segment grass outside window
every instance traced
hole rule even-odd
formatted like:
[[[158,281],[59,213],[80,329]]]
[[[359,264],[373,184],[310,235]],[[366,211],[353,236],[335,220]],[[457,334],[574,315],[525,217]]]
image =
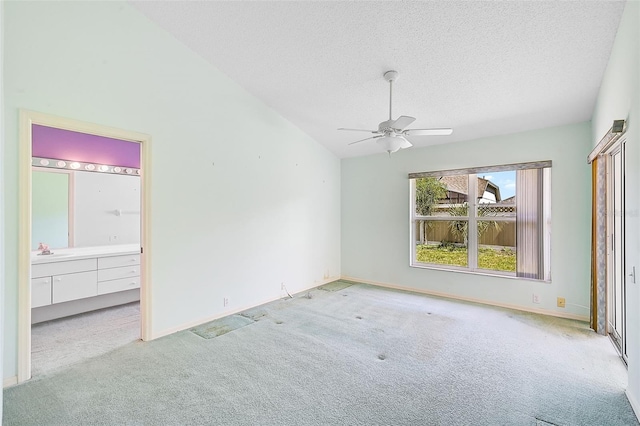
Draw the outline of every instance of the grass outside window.
[[[431,245],[425,244],[416,246],[416,260],[421,263],[467,267],[468,257],[467,247],[450,244]],[[507,272],[516,272],[516,254],[514,250],[510,248],[505,248],[499,249],[488,247],[480,247],[478,254],[478,267],[482,269]]]

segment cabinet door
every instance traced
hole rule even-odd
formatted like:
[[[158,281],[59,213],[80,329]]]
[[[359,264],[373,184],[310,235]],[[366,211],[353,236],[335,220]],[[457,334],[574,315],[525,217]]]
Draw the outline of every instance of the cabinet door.
[[[52,277],[43,277],[41,278],[36,278],[31,280],[31,307],[34,308],[49,305],[51,305],[52,301]]]
[[[97,294],[97,271],[79,273],[53,276],[53,303],[57,303],[89,297],[96,296]]]

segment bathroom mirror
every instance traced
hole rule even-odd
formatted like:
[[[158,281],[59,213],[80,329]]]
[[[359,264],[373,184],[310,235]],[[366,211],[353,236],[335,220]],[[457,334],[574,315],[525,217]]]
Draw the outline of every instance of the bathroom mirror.
[[[55,172],[34,168],[32,172],[32,233],[31,250],[36,250],[40,242],[44,242],[53,248],[69,247],[70,222],[72,217],[69,213],[69,200],[71,177],[71,173],[65,171]]]
[[[107,172],[61,169],[61,170],[39,167],[32,167],[32,233],[31,248],[36,251],[40,242],[47,244],[51,249],[73,247],[89,247],[122,244],[140,244],[140,177],[136,174],[138,170],[132,169],[132,174]]]

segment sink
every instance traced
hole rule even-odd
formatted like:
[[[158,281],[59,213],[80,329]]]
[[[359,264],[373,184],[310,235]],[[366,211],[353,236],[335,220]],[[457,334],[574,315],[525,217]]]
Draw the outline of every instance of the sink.
[[[69,257],[76,255],[73,253],[57,253],[53,253],[48,255],[42,255],[38,254],[32,259],[36,260],[40,260],[56,258]]]

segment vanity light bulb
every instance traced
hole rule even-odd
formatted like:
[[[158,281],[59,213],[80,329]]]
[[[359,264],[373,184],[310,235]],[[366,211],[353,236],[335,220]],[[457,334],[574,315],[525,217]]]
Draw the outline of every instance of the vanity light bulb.
[[[55,164],[59,167],[64,167],[66,166],[66,162],[64,161],[59,161]]]
[[[99,171],[105,172],[108,171],[109,167],[106,165],[102,165],[100,166],[99,167]]]
[[[119,173],[123,170],[119,167],[114,167],[113,170],[115,173]]]
[[[138,170],[140,169],[136,170],[136,175],[140,175],[140,170]]]
[[[70,163],[69,167],[72,169],[78,169],[80,166],[81,165],[77,162],[74,162]]]
[[[95,170],[95,165],[91,164],[87,164],[86,166],[85,164],[85,169],[89,171],[91,171]]]
[[[48,162],[50,161],[46,159],[42,159],[39,161],[40,165],[44,166],[48,166],[50,162]]]
[[[126,168],[125,171],[126,174],[131,174],[133,173],[132,169]]]

